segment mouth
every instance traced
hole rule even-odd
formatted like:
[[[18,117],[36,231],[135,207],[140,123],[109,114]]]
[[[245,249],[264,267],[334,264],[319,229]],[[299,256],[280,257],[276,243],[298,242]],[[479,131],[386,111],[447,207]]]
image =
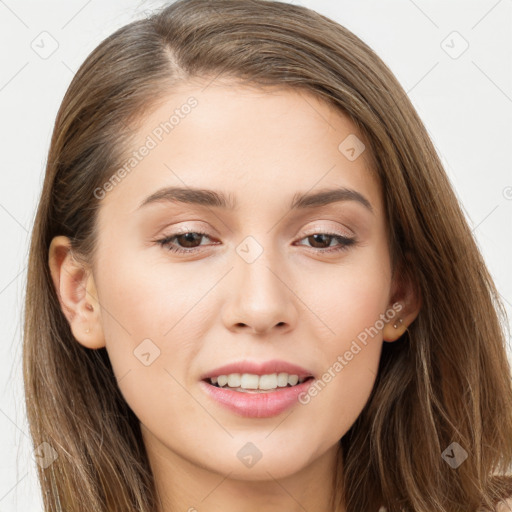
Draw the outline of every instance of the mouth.
[[[296,374],[289,374],[285,372],[266,374],[261,375],[245,373],[235,373],[219,375],[214,377],[208,377],[201,380],[214,387],[244,393],[268,393],[298,386],[307,381],[314,379],[313,375],[307,376],[300,376]]]
[[[267,418],[279,415],[288,409],[295,406],[300,402],[300,398],[313,383],[315,376],[305,374],[301,375],[290,373],[278,372],[266,373],[260,375],[252,373],[225,373],[209,376],[204,376],[200,383],[202,389],[209,398],[227,410],[239,416],[250,418]]]

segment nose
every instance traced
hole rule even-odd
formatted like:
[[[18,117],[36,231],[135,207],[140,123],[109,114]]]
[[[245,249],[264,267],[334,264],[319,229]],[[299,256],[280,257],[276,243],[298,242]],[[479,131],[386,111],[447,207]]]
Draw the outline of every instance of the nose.
[[[270,254],[265,251],[256,261],[249,263],[241,259],[235,262],[235,267],[230,274],[230,281],[227,283],[229,300],[224,304],[222,319],[227,329],[234,331],[244,330],[253,334],[264,335],[269,334],[273,331],[284,333],[294,328],[298,317],[298,299],[292,290],[291,283],[287,282],[287,274],[282,267],[276,265],[275,259],[271,260]]]

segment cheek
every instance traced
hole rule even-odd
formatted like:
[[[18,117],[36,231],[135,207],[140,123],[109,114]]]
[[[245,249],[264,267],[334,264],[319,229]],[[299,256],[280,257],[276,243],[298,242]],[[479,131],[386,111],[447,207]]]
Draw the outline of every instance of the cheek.
[[[341,264],[328,266],[319,274],[318,269],[314,272],[304,272],[301,278],[302,296],[307,297],[307,304],[312,312],[321,320],[322,332],[318,334],[324,340],[323,344],[328,352],[342,350],[344,346],[361,333],[375,325],[381,314],[385,312],[389,301],[391,272],[385,252],[368,247],[361,250],[346,258]],[[378,327],[383,328],[379,321]]]
[[[186,325],[186,333],[191,328],[190,319],[195,313],[194,307],[211,286],[211,282],[197,279],[197,270],[190,268],[185,269],[182,265],[165,262],[165,251],[160,253],[158,248],[147,248],[143,252],[133,247],[129,247],[122,251],[118,249],[112,250],[112,262],[105,263],[98,271],[97,289],[106,314],[101,316],[105,327],[107,342],[118,343],[118,339],[129,339],[134,347],[144,339],[149,338],[162,348],[178,332],[183,333]]]
[[[322,289],[314,288],[311,280],[310,294],[311,304],[318,316],[322,321],[316,335],[319,342],[316,352],[323,362],[323,372],[304,400],[305,407],[311,407],[312,414],[326,425],[326,430],[332,432],[332,438],[318,441],[328,443],[343,436],[360,414],[369,397],[376,378],[382,347],[382,332],[383,324],[381,315],[385,314],[388,303],[390,287],[390,270],[386,259],[380,251],[360,251],[357,259],[346,260],[346,264],[330,268],[330,279],[316,280],[324,284]]]
[[[155,248],[138,251],[133,247],[121,249],[121,239],[114,243],[105,244],[103,254],[111,254],[110,259],[103,258],[97,277],[97,288],[102,306],[102,321],[107,350],[120,390],[133,411],[144,424],[168,425],[171,418],[177,418],[173,428],[181,428],[180,418],[190,415],[200,416],[184,387],[189,386],[191,365],[202,346],[201,342],[218,317],[218,304],[213,302],[208,292],[218,279],[208,270],[202,273],[193,262],[185,265],[167,262],[165,251],[160,252]]]
[[[99,273],[97,289],[102,305],[102,320],[107,350],[119,388],[126,401],[143,425],[155,425],[172,426],[174,432],[179,432],[183,425],[176,416],[176,411],[185,416],[198,414],[189,393],[183,388],[189,363],[198,349],[198,344],[191,341],[198,339],[195,311],[193,306],[205,292],[207,284],[183,288],[189,282],[183,272],[168,266],[165,276],[150,262],[124,256],[119,253],[114,265],[104,265]]]
[[[104,245],[104,254],[110,254],[110,259],[103,258],[102,264],[97,273],[97,289],[102,309],[102,325],[108,353],[116,376],[121,387],[127,385],[128,380],[138,380],[144,385],[150,381],[154,393],[161,386],[163,381],[172,386],[172,379],[166,369],[174,374],[176,368],[187,368],[186,362],[182,361],[196,349],[187,341],[198,338],[194,335],[196,323],[191,325],[188,313],[204,292],[201,285],[192,287],[177,265],[174,269],[171,265],[165,269],[165,275],[157,270],[160,268],[147,258],[142,259],[133,248],[120,249],[121,245],[113,244]],[[175,375],[181,381],[181,375]],[[166,388],[164,394],[170,391]]]
[[[351,296],[351,300],[347,300],[337,314],[328,320],[336,334],[325,339],[318,351],[324,363],[322,371],[305,396],[301,398],[302,402],[309,411],[307,415],[315,418],[315,423],[323,425],[318,433],[316,442],[325,449],[345,435],[359,416],[371,393],[377,375],[382,346],[382,334],[377,325],[381,309],[382,301],[367,293],[360,293]]]

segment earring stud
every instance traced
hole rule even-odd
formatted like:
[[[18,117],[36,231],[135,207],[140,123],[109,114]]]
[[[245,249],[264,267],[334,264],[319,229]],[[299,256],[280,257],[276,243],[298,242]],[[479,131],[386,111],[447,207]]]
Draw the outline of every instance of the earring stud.
[[[403,322],[403,319],[402,318],[398,318],[398,322],[400,323],[400,327]],[[394,323],[393,326],[396,330],[397,329],[399,328],[399,325],[396,323]]]

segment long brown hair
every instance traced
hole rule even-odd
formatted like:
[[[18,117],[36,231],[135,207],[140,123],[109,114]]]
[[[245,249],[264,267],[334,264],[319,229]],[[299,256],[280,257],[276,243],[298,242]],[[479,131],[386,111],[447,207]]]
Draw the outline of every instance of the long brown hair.
[[[349,512],[376,512],[382,504],[390,512],[404,510],[421,512],[476,511],[512,494],[509,475],[512,464],[512,396],[511,371],[506,352],[507,317],[502,303],[424,125],[392,72],[366,44],[343,26],[307,8],[269,0],[179,0],[152,16],[124,26],[103,41],[85,60],[68,88],[57,115],[31,241],[25,307],[23,361],[27,414],[34,446],[47,442],[59,456],[48,467],[37,467],[46,512],[155,512],[159,502],[141,435],[139,422],[121,395],[105,349],[88,350],[73,338],[54,288],[48,266],[48,249],[53,236],[64,235],[71,238],[73,252],[85,262],[94,262],[98,200],[94,193],[120,167],[141,116],[175,88],[194,78],[223,76],[251,85],[301,89],[314,94],[351,119],[366,138],[383,191],[394,271],[413,276],[422,299],[422,308],[415,322],[397,343],[384,343],[377,380],[364,410],[338,444],[342,470],[333,475],[332,511],[344,502]],[[469,457],[455,470],[442,455],[455,442]]]

